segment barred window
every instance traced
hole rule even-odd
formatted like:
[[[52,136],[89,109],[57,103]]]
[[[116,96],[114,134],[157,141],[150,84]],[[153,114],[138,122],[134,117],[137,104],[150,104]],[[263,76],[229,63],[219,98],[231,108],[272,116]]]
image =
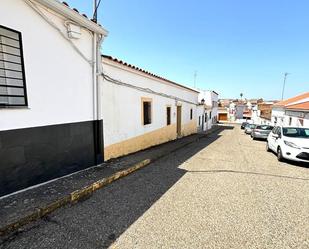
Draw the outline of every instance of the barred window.
[[[146,125],[151,124],[151,101],[143,101],[143,125]]]
[[[167,126],[171,124],[171,107],[167,106],[169,107],[166,107],[167,122]]]
[[[27,106],[27,99],[25,78],[23,57],[22,46],[22,42],[21,33],[19,32],[0,25],[0,107],[15,106]]]

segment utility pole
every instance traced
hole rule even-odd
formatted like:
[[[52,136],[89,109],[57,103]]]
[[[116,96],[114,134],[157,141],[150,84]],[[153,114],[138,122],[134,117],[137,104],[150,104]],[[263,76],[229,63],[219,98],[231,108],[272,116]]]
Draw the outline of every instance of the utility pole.
[[[196,83],[197,75],[197,71],[195,71],[194,74],[194,88],[196,88]]]
[[[287,77],[287,76],[290,74],[286,72],[284,75],[284,79],[282,93],[282,101],[284,97],[285,86]]]
[[[93,0],[93,19],[96,24],[97,22],[97,11],[98,7],[97,0]]]

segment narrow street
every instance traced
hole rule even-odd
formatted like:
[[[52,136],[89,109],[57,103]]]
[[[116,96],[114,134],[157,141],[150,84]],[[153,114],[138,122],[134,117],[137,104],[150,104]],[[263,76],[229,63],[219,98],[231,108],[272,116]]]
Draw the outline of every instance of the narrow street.
[[[301,249],[309,248],[309,168],[300,164],[280,163],[274,154],[265,151],[265,141],[254,141],[237,126],[224,126],[220,130],[155,162],[147,167],[112,184],[98,191],[90,198],[71,207],[60,209],[48,217],[27,227],[0,245],[0,249],[9,248],[83,248],[185,248],[294,248]]]

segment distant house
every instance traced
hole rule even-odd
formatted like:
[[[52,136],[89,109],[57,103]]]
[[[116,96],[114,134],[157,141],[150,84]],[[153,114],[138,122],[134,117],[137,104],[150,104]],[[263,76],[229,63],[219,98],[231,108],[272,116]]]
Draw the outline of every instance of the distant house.
[[[233,115],[232,111],[229,110],[232,100],[228,99],[219,99],[218,102],[217,116],[217,120],[220,122],[226,122],[231,121],[230,118],[230,114]]]
[[[8,193],[89,167],[102,162],[102,150],[101,139],[97,134],[102,130],[102,122],[101,117],[97,115],[97,107],[94,101],[98,82],[96,61],[99,51],[99,44],[107,34],[106,30],[100,26],[66,5],[54,0],[34,0],[30,1],[12,0],[1,1],[0,14],[0,196]]]
[[[228,109],[229,117],[229,121],[234,122],[241,122],[246,119],[251,119],[251,117],[250,112],[245,112],[247,108],[246,104],[242,101],[235,100],[231,102],[229,107]],[[249,116],[250,114],[250,117],[247,116]]]
[[[281,101],[273,105],[271,118],[272,124],[279,125],[289,126],[304,127],[309,127],[309,91],[300,95]]]
[[[261,103],[260,103],[252,109],[252,119],[253,123],[258,124],[271,124],[271,122],[272,108],[275,102],[273,101],[266,101]]]
[[[212,128],[213,124],[217,124],[218,108],[218,93],[214,91],[208,90],[199,90],[199,94],[198,99],[199,104],[197,112],[198,112],[198,130],[203,131],[205,131]]]
[[[102,95],[102,102],[104,126],[104,154],[106,160],[129,154],[156,145],[184,136],[186,136],[197,132],[197,110],[199,91],[193,89],[166,79],[127,63],[121,60],[108,56],[103,56],[102,59],[104,74],[104,79]]]

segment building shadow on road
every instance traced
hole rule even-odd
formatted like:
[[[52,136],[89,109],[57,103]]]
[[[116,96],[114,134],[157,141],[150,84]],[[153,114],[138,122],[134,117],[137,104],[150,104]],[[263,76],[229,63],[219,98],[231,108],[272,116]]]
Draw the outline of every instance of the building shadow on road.
[[[62,244],[59,238],[70,237],[70,248],[107,248],[136,221],[178,181],[187,171],[179,168],[180,165],[221,137],[220,133],[226,129],[233,129],[233,126],[222,126],[216,131],[181,149],[159,159],[149,166],[130,175],[94,193],[92,197],[74,206],[65,208],[60,210],[41,223],[40,228],[34,228],[33,235],[27,236],[38,236],[41,231],[45,231],[44,235],[46,240],[50,241],[54,241],[52,246],[55,248]],[[49,226],[56,231],[46,234],[46,230],[50,231]],[[71,244],[75,241],[82,241],[82,244]],[[58,234],[55,237],[53,233]]]

